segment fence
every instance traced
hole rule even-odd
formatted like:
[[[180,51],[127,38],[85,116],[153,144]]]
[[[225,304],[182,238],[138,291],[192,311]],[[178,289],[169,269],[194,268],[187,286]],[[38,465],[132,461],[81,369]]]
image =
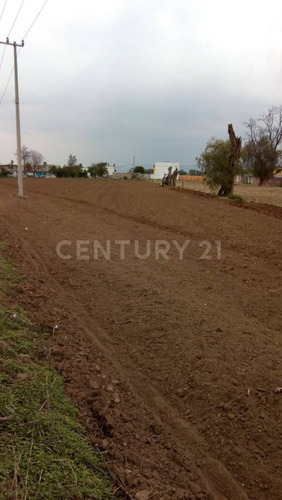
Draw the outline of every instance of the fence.
[[[203,176],[201,175],[179,175],[179,180],[184,181],[196,181],[200,182],[203,181]]]

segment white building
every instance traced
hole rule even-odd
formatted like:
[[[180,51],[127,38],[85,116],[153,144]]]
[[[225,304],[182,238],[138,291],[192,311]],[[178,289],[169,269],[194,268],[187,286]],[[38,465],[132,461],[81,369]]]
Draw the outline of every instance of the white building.
[[[110,176],[112,176],[114,174],[115,170],[115,165],[110,165],[108,164],[106,168],[107,168],[108,174]]]
[[[169,167],[172,167],[172,174],[176,168],[179,170],[179,162],[176,162],[164,161],[162,162],[156,162],[154,166],[154,171],[152,175],[151,173],[151,179],[162,179],[165,173],[167,176]]]

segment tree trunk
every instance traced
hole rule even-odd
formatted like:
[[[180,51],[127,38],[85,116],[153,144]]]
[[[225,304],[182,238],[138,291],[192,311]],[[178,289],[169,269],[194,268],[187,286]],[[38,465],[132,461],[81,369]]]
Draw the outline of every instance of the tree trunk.
[[[241,138],[236,136],[232,124],[228,124],[228,132],[231,144],[231,152],[229,158],[229,163],[228,176],[225,183],[221,187],[218,193],[219,196],[225,196],[233,194],[234,185],[234,181],[236,170],[240,156],[241,148]]]
[[[171,165],[168,169],[168,185],[171,186],[172,186],[172,169]]]
[[[176,185],[176,179],[178,174],[178,170],[176,167],[176,169],[173,173],[171,177],[172,181],[172,186],[175,187]]]

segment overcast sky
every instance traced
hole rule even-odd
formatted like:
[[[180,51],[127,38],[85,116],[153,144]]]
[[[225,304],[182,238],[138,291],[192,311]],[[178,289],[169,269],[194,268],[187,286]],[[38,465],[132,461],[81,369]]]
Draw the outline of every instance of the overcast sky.
[[[136,163],[147,166],[163,160],[179,161],[182,167],[192,168],[210,137],[228,138],[227,125],[232,122],[237,134],[245,135],[244,122],[267,111],[269,107],[282,105],[282,0],[238,0],[234,3],[222,0],[82,0],[75,2],[68,0],[49,0],[27,37],[18,58],[21,113],[22,143],[42,153],[48,163],[65,164],[71,152],[86,166],[92,162],[105,161],[121,166],[131,166],[135,155]],[[1,163],[6,163],[15,158],[16,143],[14,97],[14,82],[13,77],[0,107]],[[20,42],[43,5],[44,0],[24,0],[19,16],[10,34],[10,40]],[[8,0],[0,24],[1,42],[6,39],[23,0]],[[0,72],[0,100],[13,65],[13,47],[7,46]],[[6,1],[0,0],[0,16]],[[5,47],[0,44],[0,62]]]

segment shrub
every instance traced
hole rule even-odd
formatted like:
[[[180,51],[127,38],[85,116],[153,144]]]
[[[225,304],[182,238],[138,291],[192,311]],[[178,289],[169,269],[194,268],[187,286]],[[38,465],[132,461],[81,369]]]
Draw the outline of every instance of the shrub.
[[[243,202],[243,198],[239,195],[233,194],[229,194],[231,195],[227,195],[227,198],[234,201]]]

